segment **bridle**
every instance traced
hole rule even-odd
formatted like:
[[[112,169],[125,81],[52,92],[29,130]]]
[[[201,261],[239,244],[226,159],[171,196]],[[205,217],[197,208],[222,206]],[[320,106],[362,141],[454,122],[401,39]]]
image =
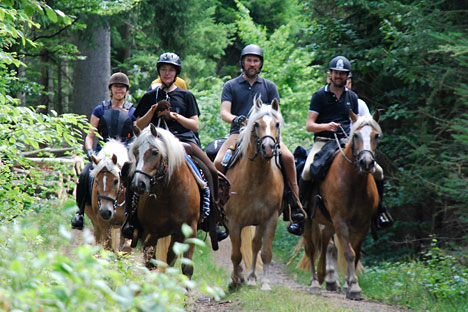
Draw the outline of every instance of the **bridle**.
[[[256,147],[256,151],[253,157],[251,158],[247,158],[251,161],[254,161],[258,154],[262,144],[265,139],[270,138],[275,144],[274,143],[273,153],[273,157],[275,157],[279,155],[280,143],[280,130],[278,127],[278,139],[277,139],[270,135],[265,135],[259,138],[256,131],[253,131],[253,135],[254,141]]]
[[[361,155],[365,153],[369,153],[372,160],[373,161],[375,162],[375,155],[373,151],[366,149],[360,150],[357,154],[353,146],[352,150],[353,160],[351,160],[347,157],[342,148],[337,135],[335,131],[334,133],[333,133],[339,149],[343,157],[350,163],[356,165],[357,161],[356,160],[360,158]],[[349,141],[349,137],[344,130],[340,125],[341,130],[344,134],[347,140],[348,141]]]
[[[168,171],[168,160],[167,156],[162,158],[156,171],[155,175],[151,175],[148,173],[144,171],[136,169],[134,173],[138,173],[142,174],[148,178],[151,186],[154,186],[158,181],[163,179],[166,175]]]
[[[101,199],[104,199],[112,202],[114,211],[115,211],[116,207],[123,207],[121,206],[125,205],[125,199],[120,203],[117,202],[123,191],[123,185],[120,181],[121,181],[121,177],[119,172],[119,189],[119,190],[115,199],[109,196],[100,194],[99,193],[98,191],[97,196],[98,205],[99,209],[101,209],[102,203],[101,204]]]

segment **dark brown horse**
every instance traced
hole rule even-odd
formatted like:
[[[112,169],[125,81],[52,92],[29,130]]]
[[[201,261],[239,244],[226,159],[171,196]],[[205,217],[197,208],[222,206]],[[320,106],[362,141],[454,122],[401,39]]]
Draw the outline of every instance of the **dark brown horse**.
[[[130,159],[133,165],[134,176],[132,182],[132,186],[139,195],[136,212],[137,220],[139,225],[135,231],[134,237],[143,241],[143,251],[147,266],[151,267],[150,260],[155,258],[155,247],[159,239],[171,235],[171,240],[167,255],[167,263],[172,265],[176,259],[172,248],[175,242],[183,242],[185,237],[181,229],[184,223],[191,227],[192,231],[191,237],[196,237],[198,220],[200,215],[200,195],[199,184],[186,161],[184,148],[181,142],[171,133],[165,129],[155,128],[152,124],[140,132],[137,127],[135,131],[136,137],[130,148]],[[193,269],[192,265],[182,264],[182,272],[191,279]],[[194,245],[190,244],[189,248],[184,254],[185,258],[192,259]]]
[[[231,195],[225,206],[225,211],[227,226],[229,230],[232,247],[231,259],[233,264],[233,271],[231,275],[230,288],[234,287],[244,282],[240,263],[243,257],[246,268],[251,268],[248,278],[249,283],[253,284],[256,280],[255,272],[258,252],[261,248],[261,257],[264,265],[263,269],[264,273],[261,282],[261,289],[269,290],[268,276],[272,255],[272,244],[275,233],[282,202],[282,198],[284,185],[281,171],[276,163],[279,150],[280,138],[280,127],[282,123],[282,118],[279,112],[279,104],[276,99],[269,105],[265,105],[257,98],[245,129],[240,133],[239,138],[241,155],[239,160],[228,170],[226,175],[231,183]],[[242,239],[247,240],[241,230],[252,225],[256,226],[255,235],[251,243],[251,247],[241,252]],[[251,258],[245,253],[252,253]],[[250,240],[246,243],[250,244]]]
[[[92,193],[92,206],[85,206],[85,212],[93,224],[93,232],[97,243],[101,243],[105,249],[112,249],[117,252],[117,234],[124,220],[125,188],[122,183],[120,174],[122,166],[128,159],[128,151],[124,144],[116,140],[107,141],[97,156],[91,156],[95,168],[89,173],[94,179]],[[120,250],[126,251],[130,251],[129,242],[120,236]]]
[[[326,255],[330,240],[334,234],[337,239],[339,255],[344,256],[347,265],[344,288],[348,299],[362,300],[362,291],[359,285],[356,269],[360,259],[362,245],[371,225],[372,217],[377,210],[378,202],[378,193],[372,173],[374,169],[376,148],[382,131],[378,123],[380,115],[377,110],[372,117],[359,117],[351,111],[350,114],[353,124],[349,140],[344,149],[336,155],[327,175],[320,186],[320,193],[329,217],[320,208],[308,207],[317,213],[314,219],[307,219],[303,236],[305,248],[312,274],[310,288],[311,292],[319,292],[326,275]],[[336,280],[327,277],[327,288],[335,288]],[[317,275],[315,271],[315,259],[320,253]],[[315,205],[316,201],[310,198],[309,202]],[[323,224],[320,230],[317,223]]]

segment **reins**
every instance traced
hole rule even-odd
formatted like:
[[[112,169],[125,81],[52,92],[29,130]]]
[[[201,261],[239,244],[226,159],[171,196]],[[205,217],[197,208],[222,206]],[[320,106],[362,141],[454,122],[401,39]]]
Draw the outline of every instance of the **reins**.
[[[335,131],[334,133],[334,137],[337,143],[339,149],[342,155],[349,163],[354,164],[355,164],[355,161],[349,159],[344,152],[342,148],[337,135]],[[370,150],[363,149],[356,154],[353,148],[353,159],[358,159],[362,154],[367,152],[370,153],[372,160],[375,161],[375,157],[373,152]],[[341,130],[344,134],[347,140],[349,141],[349,137],[340,124],[340,128]]]

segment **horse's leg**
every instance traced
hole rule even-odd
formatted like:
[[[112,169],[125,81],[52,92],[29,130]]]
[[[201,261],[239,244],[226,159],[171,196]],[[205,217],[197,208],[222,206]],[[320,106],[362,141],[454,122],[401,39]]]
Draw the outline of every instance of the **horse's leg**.
[[[267,291],[271,290],[268,278],[270,273],[270,269],[272,257],[272,246],[274,238],[278,220],[278,214],[274,212],[274,214],[267,223],[264,233],[264,242],[263,247],[261,252],[261,256],[263,264],[263,275],[261,281],[261,290],[265,290]]]
[[[317,294],[320,293],[321,288],[320,285],[315,268],[316,250],[318,250],[320,246],[319,242],[320,237],[320,233],[318,228],[318,224],[314,221],[308,218],[307,218],[305,222],[305,226],[303,236],[305,252],[310,261],[311,274],[311,278],[310,283],[309,292]]]
[[[358,283],[358,279],[356,274],[355,265],[356,254],[352,247],[349,237],[350,237],[349,232],[348,226],[343,222],[334,222],[334,224],[338,224],[341,226],[336,226],[336,233],[344,253],[345,258],[347,263],[347,274],[345,280],[347,283],[348,288],[346,294],[346,298],[354,300],[363,300],[362,291]]]
[[[323,245],[327,247],[325,252],[326,256],[326,276],[325,280],[326,284],[326,289],[329,291],[340,292],[340,282],[339,277],[337,271],[337,249],[335,243],[331,238],[332,234],[331,232],[329,237],[324,237]]]
[[[254,286],[256,283],[257,278],[255,273],[256,269],[257,260],[258,254],[262,246],[263,234],[265,231],[265,226],[263,225],[258,225],[255,229],[255,234],[251,242],[252,257],[251,262],[250,271],[247,278],[247,282],[249,286]]]
[[[237,288],[241,284],[245,282],[244,278],[242,274],[242,268],[240,265],[242,259],[242,255],[240,251],[241,241],[241,228],[237,226],[236,227],[228,226],[230,233],[230,237],[232,249],[231,254],[231,259],[233,266],[233,270],[231,274],[231,279],[229,282],[229,289],[231,290]]]
[[[157,244],[157,239],[155,242],[152,238],[151,240],[150,234],[146,233],[146,237],[144,241],[142,249],[143,257],[145,264],[146,267],[151,270],[156,268],[155,264],[150,260],[155,259],[155,252]]]

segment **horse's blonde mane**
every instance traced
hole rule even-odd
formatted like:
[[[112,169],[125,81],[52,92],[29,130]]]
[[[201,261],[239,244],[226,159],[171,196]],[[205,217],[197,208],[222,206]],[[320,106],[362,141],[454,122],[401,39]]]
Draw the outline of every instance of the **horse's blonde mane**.
[[[168,181],[174,172],[185,160],[185,150],[181,142],[169,131],[162,128],[156,128],[158,136],[154,136],[151,132],[150,125],[141,131],[140,135],[136,137],[130,148],[129,154],[131,162],[135,164],[138,159],[136,159],[136,155],[142,156],[143,152],[152,147],[156,148],[161,153],[162,157],[166,157],[168,162]]]
[[[239,148],[242,155],[246,155],[248,147],[250,143],[250,136],[253,130],[254,125],[256,120],[262,118],[266,115],[270,115],[272,117],[277,119],[280,123],[280,129],[284,123],[283,119],[281,115],[277,110],[273,109],[271,105],[263,104],[258,110],[254,104],[249,113],[248,123],[245,127],[241,128],[238,140],[240,143]]]
[[[121,173],[120,172],[122,165],[129,160],[128,152],[126,147],[120,140],[111,139],[105,143],[103,147],[96,157],[101,160],[99,162],[90,173],[91,176],[94,177],[105,168],[106,169],[113,174],[117,176]],[[115,154],[117,158],[117,165],[112,162],[112,157]]]
[[[379,135],[382,135],[382,131],[380,126],[376,120],[374,120],[372,116],[359,116],[359,117],[356,122],[353,123],[352,126],[350,134],[350,138],[354,135],[355,131],[366,125],[368,125],[375,129],[377,132],[378,130]]]

